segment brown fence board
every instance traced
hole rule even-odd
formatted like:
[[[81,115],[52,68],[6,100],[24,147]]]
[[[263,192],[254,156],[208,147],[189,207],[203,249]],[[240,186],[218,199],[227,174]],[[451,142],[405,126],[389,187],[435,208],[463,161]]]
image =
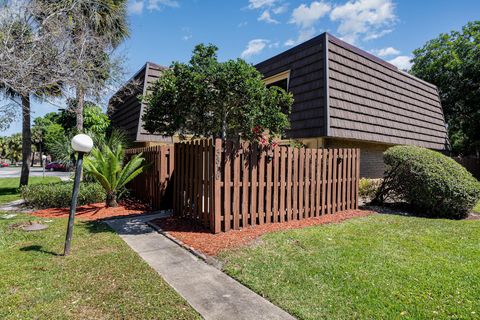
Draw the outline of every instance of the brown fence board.
[[[149,166],[144,173],[132,181],[129,185],[137,195],[155,208],[168,205],[174,209],[176,215],[196,220],[209,228],[214,233],[266,223],[274,223],[306,218],[358,208],[358,190],[360,153],[359,149],[312,149],[285,147],[260,147],[256,144],[223,142],[219,139],[208,139],[179,143],[171,145],[132,149],[127,150],[126,157],[142,152]]]
[[[264,193],[265,195],[265,161],[266,157],[265,150],[262,148],[260,151],[259,159],[258,176],[259,189],[258,190],[258,216],[259,224],[262,225],[265,221],[265,213],[264,209],[265,199]]]

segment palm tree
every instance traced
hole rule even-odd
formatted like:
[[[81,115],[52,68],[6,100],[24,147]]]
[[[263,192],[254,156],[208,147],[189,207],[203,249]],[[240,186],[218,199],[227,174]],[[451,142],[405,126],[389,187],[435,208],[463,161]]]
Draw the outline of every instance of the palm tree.
[[[127,18],[127,0],[83,0],[71,14],[72,32],[72,38],[76,53],[74,57],[77,61],[75,70],[72,70],[76,75],[74,83],[76,99],[76,107],[75,111],[76,119],[76,128],[78,132],[83,132],[83,109],[85,101],[85,96],[90,89],[94,91],[99,88],[89,88],[97,83],[101,83],[108,79],[110,63],[105,63],[111,59],[106,53],[108,49],[115,49],[123,40],[129,36],[129,28]],[[64,1],[67,6],[69,1]]]
[[[144,163],[145,161],[141,153],[132,157],[130,161],[125,164],[123,162],[125,155],[123,145],[119,144],[115,147],[111,147],[107,145],[94,148],[89,156],[85,160],[84,166],[86,173],[93,176],[102,186],[105,190],[106,194],[106,207],[118,207],[117,199],[124,193],[126,184],[143,172],[146,166]]]

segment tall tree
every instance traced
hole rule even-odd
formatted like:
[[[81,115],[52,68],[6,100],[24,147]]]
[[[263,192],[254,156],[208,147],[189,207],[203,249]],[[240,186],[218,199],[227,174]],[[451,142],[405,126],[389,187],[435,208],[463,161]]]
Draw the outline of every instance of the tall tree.
[[[29,169],[31,158],[31,130],[30,117],[31,107],[30,102],[33,95],[40,98],[58,91],[59,85],[64,79],[64,66],[68,61],[62,58],[66,49],[64,20],[60,19],[64,12],[51,10],[34,1],[3,1],[0,5],[0,89],[14,97],[13,101],[19,101],[22,112],[22,167],[20,185],[28,185]]]
[[[448,34],[441,34],[436,38],[429,41],[421,48],[414,50],[413,66],[410,72],[416,76],[434,84],[438,87],[445,117],[448,125],[449,136],[454,154],[475,154],[480,157],[480,21],[473,21],[464,26],[461,31],[453,31]]]
[[[86,96],[98,96],[105,87],[108,80],[117,72],[118,62],[112,58],[111,53],[129,34],[127,19],[127,0],[68,0],[63,2],[64,7],[76,3],[70,13],[72,45],[71,49],[71,69],[73,77],[69,85],[75,88],[76,104],[75,103],[76,126],[77,131],[83,131],[84,127],[83,110]]]
[[[166,135],[181,134],[192,134],[198,136],[210,137],[235,138],[240,137],[251,140],[258,139],[262,133],[268,132],[270,138],[276,135],[282,135],[285,129],[289,127],[289,121],[288,117],[293,100],[292,96],[281,89],[276,87],[267,88],[262,80],[262,75],[252,66],[240,59],[223,62],[219,62],[217,58],[217,46],[201,44],[195,47],[191,60],[188,64],[180,63],[173,63],[169,70],[166,70],[152,88],[152,92],[144,98],[148,106],[144,118],[144,128],[149,131]]]

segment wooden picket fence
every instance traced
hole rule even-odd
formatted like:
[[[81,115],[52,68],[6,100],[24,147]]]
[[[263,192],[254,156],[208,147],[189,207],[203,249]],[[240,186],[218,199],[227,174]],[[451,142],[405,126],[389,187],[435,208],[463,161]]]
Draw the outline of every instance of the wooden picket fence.
[[[215,233],[244,227],[302,219],[358,208],[358,192],[360,153],[359,149],[312,149],[285,147],[266,148],[246,143],[236,144],[230,141],[224,143],[219,139],[178,143],[174,145],[175,161],[173,208],[176,215],[196,220],[202,223]]]
[[[126,149],[126,158],[129,159],[132,155],[141,153],[146,160],[148,166],[144,172],[132,181],[130,182],[128,186],[132,193],[139,199],[150,205],[153,209],[170,209],[172,204],[173,190],[172,176],[174,172],[174,158],[173,145],[166,145],[162,146],[157,146],[141,148]]]

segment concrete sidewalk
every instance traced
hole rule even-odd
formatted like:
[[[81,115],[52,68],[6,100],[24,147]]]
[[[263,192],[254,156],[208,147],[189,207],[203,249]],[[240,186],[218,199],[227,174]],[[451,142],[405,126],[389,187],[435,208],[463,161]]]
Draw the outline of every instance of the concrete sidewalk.
[[[206,319],[295,319],[290,315],[214,267],[209,265],[175,243],[152,229],[144,222],[164,216],[162,214],[112,220],[107,222],[131,248],[135,251],[173,287],[195,309]]]

